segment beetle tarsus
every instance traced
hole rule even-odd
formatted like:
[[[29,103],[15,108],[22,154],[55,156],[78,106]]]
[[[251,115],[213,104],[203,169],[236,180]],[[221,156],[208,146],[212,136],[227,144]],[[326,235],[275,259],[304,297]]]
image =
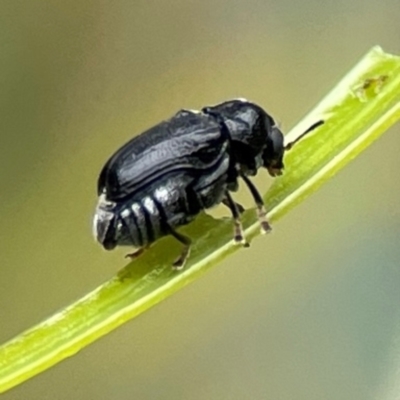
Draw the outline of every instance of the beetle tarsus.
[[[143,247],[138,249],[132,253],[129,253],[125,255],[125,258],[130,258],[128,259],[133,260],[135,259],[142,255],[147,248],[148,247]]]
[[[273,229],[272,228],[268,221],[266,217],[267,214],[263,200],[260,194],[257,189],[251,181],[246,175],[242,174],[241,177],[249,189],[254,200],[256,204],[257,210],[257,214],[258,218],[261,228],[261,233],[265,234],[269,232]]]
[[[272,227],[271,226],[268,222],[267,220],[260,220],[260,218],[259,217],[261,228],[261,233],[264,234],[268,233],[272,231]]]
[[[191,246],[192,242],[190,238],[178,232],[171,228],[169,228],[170,232],[170,234],[180,242],[183,244],[183,248],[181,254],[173,263],[173,265],[174,269],[179,270],[183,269],[188,258],[190,254]]]
[[[242,247],[249,247],[249,243],[246,241],[244,237],[242,225],[240,221],[238,220],[234,220],[234,241],[236,244],[240,244],[244,246]]]
[[[264,204],[263,204],[258,205],[257,203],[257,214],[261,229],[261,233],[264,234],[269,233],[272,229],[272,228],[268,221],[266,217],[266,210]]]

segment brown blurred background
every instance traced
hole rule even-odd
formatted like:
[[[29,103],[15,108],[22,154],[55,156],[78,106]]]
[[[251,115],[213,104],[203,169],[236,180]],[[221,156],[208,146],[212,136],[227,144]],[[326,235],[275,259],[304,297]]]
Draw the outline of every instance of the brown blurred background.
[[[306,1],[152,1],[3,0],[0,9],[1,116],[0,151],[1,206],[0,337],[1,343],[95,288],[124,265],[123,250],[105,254],[91,237],[91,218],[96,199],[96,177],[108,155],[127,140],[181,108],[197,108],[233,97],[245,97],[260,103],[281,121],[286,131],[319,101],[371,46],[379,43],[385,50],[400,54],[400,9],[398,0]],[[400,397],[400,284],[399,211],[400,128],[399,124],[320,190],[276,225],[273,235],[255,240],[250,250],[239,252],[191,286],[69,359],[4,395],[7,400],[149,399],[306,399],[394,400]],[[265,172],[256,180],[264,192],[271,181]]]

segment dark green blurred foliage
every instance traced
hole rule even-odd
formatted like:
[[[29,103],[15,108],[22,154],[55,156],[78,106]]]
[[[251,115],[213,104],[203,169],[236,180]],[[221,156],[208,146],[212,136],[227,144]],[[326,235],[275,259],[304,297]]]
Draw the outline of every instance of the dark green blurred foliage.
[[[97,174],[110,153],[129,138],[182,108],[197,108],[232,97],[247,97],[265,106],[287,130],[321,98],[372,45],[380,44],[384,49],[399,54],[400,9],[396,0],[339,2],[243,1],[133,1],[2,1],[0,18],[1,112],[0,150],[1,210],[0,340],[8,339],[94,288],[124,265],[123,250],[105,254],[90,236]],[[400,389],[398,384],[400,255],[398,244],[400,219],[398,173],[399,127],[394,128],[319,192],[276,225],[273,235],[255,240],[249,251],[241,251],[201,280],[74,357],[4,395],[8,399],[177,399],[396,399]],[[264,172],[256,180],[264,192],[271,181]],[[250,205],[244,192],[237,197]]]

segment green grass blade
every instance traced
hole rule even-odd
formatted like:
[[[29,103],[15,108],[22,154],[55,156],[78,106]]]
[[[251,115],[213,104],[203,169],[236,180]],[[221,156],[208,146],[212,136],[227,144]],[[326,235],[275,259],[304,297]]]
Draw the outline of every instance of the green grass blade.
[[[0,347],[0,392],[4,392],[64,359],[162,300],[192,281],[238,248],[232,242],[232,224],[230,220],[216,220],[202,214],[195,222],[184,229],[194,240],[195,245],[186,269],[178,273],[171,269],[172,255],[179,252],[179,245],[167,238],[162,240],[143,256],[123,269],[113,278],[83,298],[37,326],[29,330]],[[400,118],[400,58],[385,53],[378,47],[372,49],[320,104],[289,134],[293,139],[314,122],[322,118],[326,121],[324,125],[297,145],[287,154],[285,161],[287,168],[284,175],[276,180],[265,197],[271,221],[276,221],[328,179],[376,139]],[[244,213],[243,220],[248,238],[256,236],[260,230],[253,211]]]

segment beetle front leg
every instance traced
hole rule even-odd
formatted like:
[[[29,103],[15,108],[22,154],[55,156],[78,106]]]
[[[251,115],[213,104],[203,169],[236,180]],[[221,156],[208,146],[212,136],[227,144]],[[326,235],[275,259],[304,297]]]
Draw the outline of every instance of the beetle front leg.
[[[232,213],[234,224],[234,239],[235,243],[241,244],[245,247],[249,247],[249,243],[246,240],[244,236],[243,228],[240,219],[240,211],[239,211],[237,203],[235,203],[230,194],[227,190],[225,193],[226,198],[225,196],[226,201],[224,204],[228,206],[230,209]]]
[[[169,227],[170,234],[180,242],[183,244],[183,247],[181,255],[174,261],[173,266],[175,269],[179,270],[183,269],[186,262],[190,254],[191,246],[192,242],[190,238],[174,230],[173,228]]]
[[[260,194],[257,189],[254,185],[246,175],[242,174],[241,177],[244,181],[249,189],[255,201],[257,207],[257,211],[258,219],[260,223],[261,227],[261,232],[263,233],[267,233],[271,231],[272,229],[269,223],[266,218],[266,214],[267,214],[263,200]]]

